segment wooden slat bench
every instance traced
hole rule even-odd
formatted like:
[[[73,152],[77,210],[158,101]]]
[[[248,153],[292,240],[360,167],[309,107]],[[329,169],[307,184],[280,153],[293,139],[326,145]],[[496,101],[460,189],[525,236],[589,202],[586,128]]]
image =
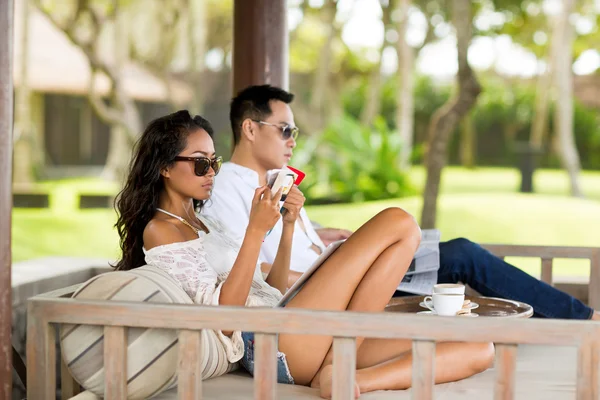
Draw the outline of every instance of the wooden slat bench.
[[[207,388],[209,399],[226,397],[214,395],[216,388],[248,387],[250,379],[238,373],[203,382],[199,378],[198,338],[202,329],[240,330],[256,332],[256,376],[254,380],[254,399],[288,398],[292,399],[317,398],[311,389],[276,384],[275,350],[277,333],[330,335],[334,337],[334,399],[351,399],[353,391],[354,342],[356,337],[413,339],[414,361],[413,388],[408,392],[387,392],[400,398],[429,399],[440,393],[444,399],[480,399],[482,393],[494,394],[494,399],[514,399],[516,392],[528,399],[550,399],[549,393],[573,392],[578,400],[599,399],[600,323],[587,321],[527,320],[492,318],[437,318],[389,313],[362,313],[229,307],[78,300],[68,298],[76,286],[38,296],[29,300],[27,341],[28,399],[53,399],[55,392],[55,330],[53,324],[87,324],[104,326],[107,343],[105,357],[107,399],[125,399],[125,334],[127,327],[166,328],[179,330],[180,361],[178,365],[179,385],[175,391],[161,395],[158,399],[199,399]],[[435,341],[490,341],[496,343],[497,357],[494,370],[455,384],[433,386]],[[563,248],[486,245],[488,249],[501,256],[541,256],[545,258],[589,258],[591,262],[590,299],[597,299],[598,289],[599,249],[578,248],[570,254]],[[519,364],[540,369],[540,375],[517,387],[516,371]],[[77,393],[77,387],[64,367],[62,371],[62,397],[67,400]],[[572,375],[573,379],[557,387],[555,378],[547,378],[554,369]],[[548,372],[548,364],[554,353],[558,366]],[[76,396],[77,400],[97,399],[87,392]],[[469,395],[469,383],[485,386]],[[251,398],[250,392],[242,390],[242,394],[231,399]],[[373,393],[364,395],[365,399],[384,398]],[[541,352],[538,346],[563,346],[552,352],[555,347],[546,347]]]

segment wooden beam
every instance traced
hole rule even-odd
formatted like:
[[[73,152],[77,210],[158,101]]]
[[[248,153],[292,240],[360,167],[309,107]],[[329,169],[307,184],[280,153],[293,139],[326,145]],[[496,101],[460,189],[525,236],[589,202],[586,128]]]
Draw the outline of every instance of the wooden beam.
[[[287,90],[289,85],[287,9],[287,0],[234,0],[233,86],[234,95],[248,86],[259,84],[270,84]]]
[[[33,298],[29,300],[29,309],[55,323],[104,325],[155,328],[237,330],[266,333],[323,335],[345,337],[399,338],[432,341],[472,341],[474,336],[480,341],[548,345],[577,345],[581,337],[596,326],[588,321],[508,318],[459,318],[443,317],[431,319],[416,315],[385,312],[375,313],[340,312],[277,308],[254,308],[223,306],[218,307],[193,305],[111,301],[100,301],[59,298],[55,299]]]
[[[560,246],[519,245],[485,244],[480,245],[498,257],[522,257],[545,258],[578,258],[589,259],[593,257],[599,249],[596,247],[582,247]]]
[[[0,0],[0,398],[7,399],[12,398],[12,343],[11,339],[12,319],[11,258],[12,171],[13,96],[13,15],[14,11],[13,0]]]

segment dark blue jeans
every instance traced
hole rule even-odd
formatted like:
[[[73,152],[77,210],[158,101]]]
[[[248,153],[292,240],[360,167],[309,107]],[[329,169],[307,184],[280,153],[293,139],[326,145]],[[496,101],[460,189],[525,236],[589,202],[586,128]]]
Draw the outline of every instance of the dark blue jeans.
[[[461,238],[440,243],[440,268],[438,274],[438,283],[452,283],[461,282],[468,285],[482,295],[488,297],[498,297],[523,302],[532,306],[534,310],[534,316],[541,317],[563,319],[590,319],[594,311],[575,298],[535,278],[495,256],[477,244],[465,239]],[[396,293],[401,296],[406,294],[400,292]]]

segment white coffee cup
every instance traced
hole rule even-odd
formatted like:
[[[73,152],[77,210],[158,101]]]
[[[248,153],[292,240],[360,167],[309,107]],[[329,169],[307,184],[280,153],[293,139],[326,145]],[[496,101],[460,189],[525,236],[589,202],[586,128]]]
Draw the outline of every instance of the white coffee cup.
[[[458,311],[462,309],[463,304],[464,300],[464,294],[440,293],[435,293],[431,296],[426,296],[424,300],[425,306],[437,314],[443,316],[454,316]]]
[[[433,293],[446,294],[465,294],[465,286],[461,284],[436,284],[433,288]]]

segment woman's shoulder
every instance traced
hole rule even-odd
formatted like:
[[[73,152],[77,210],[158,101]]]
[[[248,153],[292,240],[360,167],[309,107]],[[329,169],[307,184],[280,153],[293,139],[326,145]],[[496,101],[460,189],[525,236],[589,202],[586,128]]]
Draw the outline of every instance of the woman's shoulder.
[[[179,246],[189,244],[197,240],[189,240],[176,225],[167,220],[157,219],[152,219],[146,226],[144,230],[143,237],[144,249],[148,251],[166,246],[174,245]]]

